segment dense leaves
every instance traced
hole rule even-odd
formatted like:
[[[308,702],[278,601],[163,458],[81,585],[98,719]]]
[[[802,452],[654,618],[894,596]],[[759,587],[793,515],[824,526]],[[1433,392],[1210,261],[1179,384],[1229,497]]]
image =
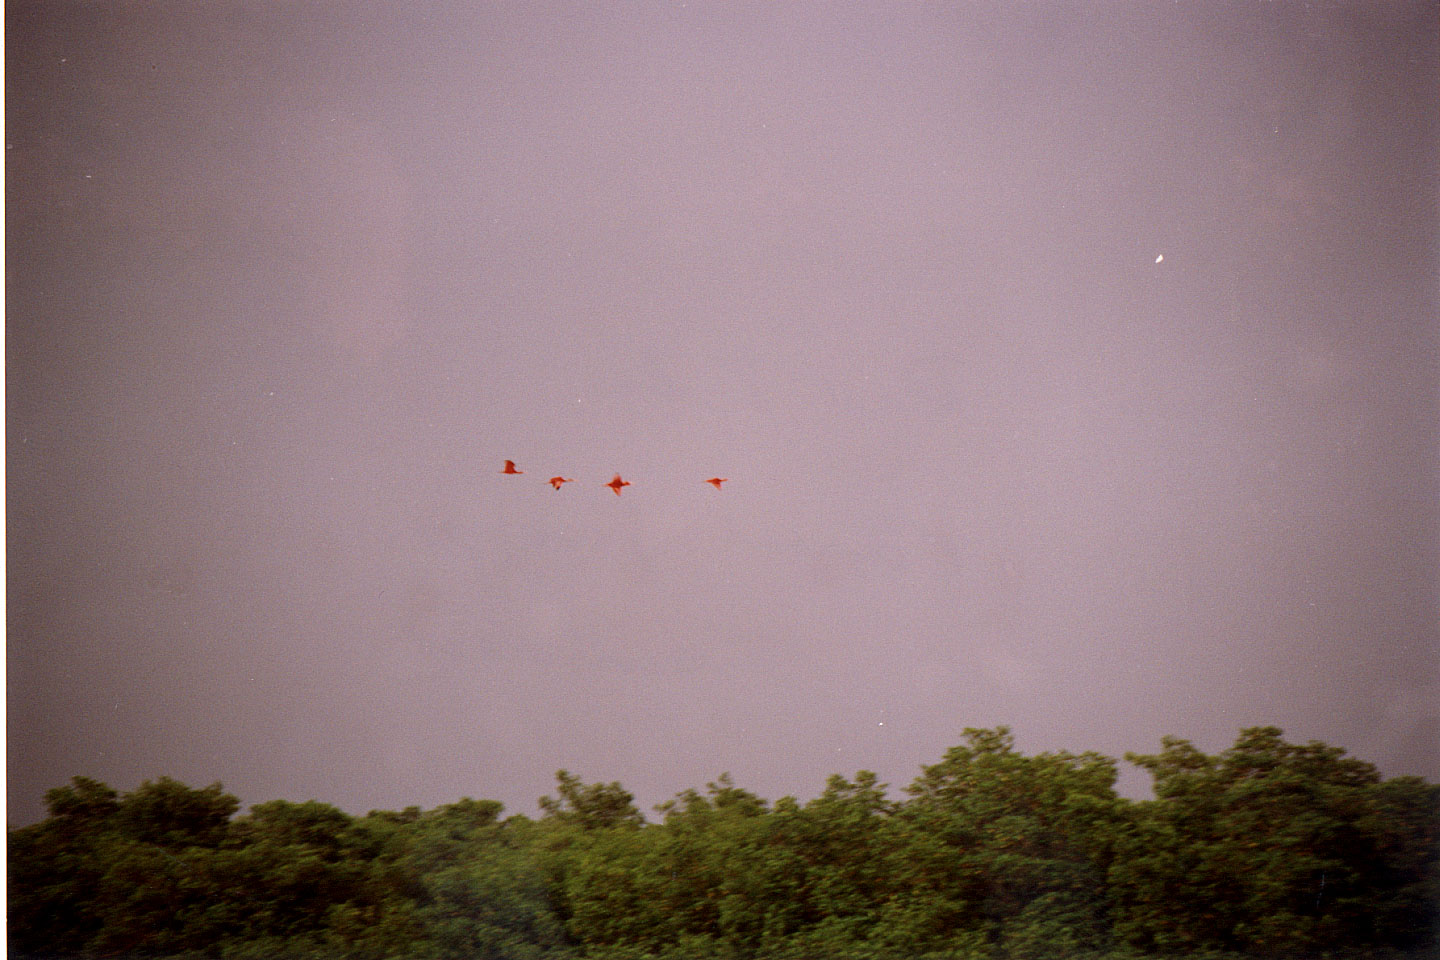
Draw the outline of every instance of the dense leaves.
[[[371,958],[518,960],[847,960],[1036,960],[1053,957],[1353,957],[1357,960],[1434,955],[1440,884],[1440,789],[1414,777],[1382,779],[1374,767],[1323,744],[1290,745],[1274,727],[1246,729],[1227,752],[1210,757],[1183,740],[1166,737],[1158,754],[1126,757],[1154,776],[1155,800],[1132,803],[1115,795],[1116,762],[1094,753],[1022,755],[1004,728],[972,731],[893,800],[872,772],[830,777],[822,793],[805,804],[787,796],[771,804],[722,776],[659,807],[660,822],[648,824],[620,783],[588,784],[560,770],[555,796],[541,799],[542,818],[502,817],[500,803],[466,798],[432,810],[376,811],[359,818],[322,802],[267,801],[237,816],[238,802],[217,784],[195,790],[165,777],[124,794],[82,776],[47,793],[48,819],[9,833],[9,937],[16,957]]]
[[[1278,728],[1264,727],[1244,730],[1234,747],[1219,757],[1207,757],[1183,740],[1167,738],[1159,755],[1128,757],[1153,773],[1157,801],[1137,805],[1111,874],[1111,891],[1117,906],[1117,932],[1131,945],[1168,951],[1223,949],[1272,956],[1313,955],[1339,944],[1379,943],[1413,949],[1434,941],[1440,790],[1412,777],[1383,782],[1373,766],[1344,756],[1341,750],[1316,743],[1300,746],[1285,743]]]

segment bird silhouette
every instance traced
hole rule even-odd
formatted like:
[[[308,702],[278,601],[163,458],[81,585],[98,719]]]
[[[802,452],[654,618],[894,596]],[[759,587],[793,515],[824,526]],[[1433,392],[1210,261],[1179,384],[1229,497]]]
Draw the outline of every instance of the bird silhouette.
[[[504,460],[504,469],[499,472],[506,474],[522,474],[525,472],[517,469],[516,468],[514,462],[510,460]]]
[[[711,484],[719,491],[723,482],[727,482],[729,478],[713,477],[703,482]]]
[[[622,480],[620,474],[617,473],[611,481],[606,486],[610,487],[617,496],[620,496],[622,487],[630,485],[630,482]]]
[[[557,492],[565,482],[573,482],[571,478],[564,478],[560,476],[556,476],[551,478],[547,481]]]

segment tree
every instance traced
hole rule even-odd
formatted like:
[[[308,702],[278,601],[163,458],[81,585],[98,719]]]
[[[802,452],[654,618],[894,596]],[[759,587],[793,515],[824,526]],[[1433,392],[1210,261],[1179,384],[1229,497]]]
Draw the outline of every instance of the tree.
[[[663,821],[647,825],[619,783],[587,785],[562,769],[542,819],[502,818],[501,803],[467,798],[431,810],[375,811],[359,819],[320,801],[260,803],[242,816],[218,783],[196,790],[164,777],[125,795],[83,776],[47,793],[48,819],[9,833],[10,953],[29,960],[114,957],[252,960],[284,955],[326,960],[573,960],[894,960],[1041,960],[1048,957],[1147,956],[1394,958],[1433,953],[1440,888],[1440,788],[1412,776],[1383,780],[1375,768],[1322,743],[1290,744],[1273,726],[1244,729],[1232,748],[1210,757],[1185,740],[1166,737],[1158,754],[1128,756],[1154,776],[1156,800],[1131,803],[1114,796],[1115,762],[1094,753],[1022,755],[1006,727],[972,730],[892,802],[873,773],[829,777],[820,796],[803,804],[788,796],[771,805],[723,775],[658,807]]]
[[[436,958],[509,958],[513,960],[558,960],[572,955],[563,920],[556,909],[556,898],[541,864],[542,851],[536,842],[537,825],[522,816],[498,823],[499,803],[464,800],[424,816],[417,824],[422,834],[446,834],[448,846],[437,846],[431,837],[420,836],[414,846],[426,868],[417,877],[419,896],[414,916],[422,932],[412,952]]]
[[[1228,950],[1275,956],[1371,946],[1415,947],[1427,942],[1423,911],[1428,872],[1436,865],[1435,790],[1409,782],[1382,783],[1377,769],[1323,743],[1289,744],[1275,726],[1243,729],[1234,745],[1219,756],[1206,756],[1185,740],[1166,737],[1159,755],[1126,755],[1154,776],[1156,801],[1137,806],[1133,826],[1120,847],[1109,878],[1117,899],[1116,930],[1123,940],[1136,947],[1170,953]]]
[[[122,798],[115,813],[116,824],[121,834],[133,840],[173,849],[195,846],[214,847],[224,838],[227,824],[238,808],[238,798],[224,792],[221,784],[217,782],[200,789],[193,789],[167,776],[155,781],[146,781],[138,788]]]
[[[897,862],[897,877],[906,891],[898,895],[891,912],[907,926],[912,949],[941,949],[952,943],[974,943],[969,935],[977,931],[994,941],[1015,924],[1039,924],[1055,937],[1061,917],[1067,933],[1047,949],[1069,953],[1103,946],[1108,906],[1103,887],[1121,807],[1113,789],[1116,776],[1114,760],[1097,754],[1043,753],[1029,758],[1017,752],[1008,727],[965,730],[966,744],[949,749],[940,763],[927,767],[907,789],[912,798],[897,815],[907,838]],[[1046,952],[1034,930],[1025,939],[1027,953]]]
[[[1379,893],[1363,903],[1366,939],[1413,951],[1435,950],[1440,939],[1440,785],[1432,785],[1417,777],[1404,776],[1383,781],[1370,788],[1364,809],[1354,824],[1372,850],[1362,882],[1362,889]]]
[[[773,842],[770,827],[772,820],[767,802],[750,791],[737,787],[728,773],[722,773],[703,793],[689,789],[657,808],[664,816],[663,827],[645,831],[653,842],[654,866],[659,884],[658,897],[675,923],[675,943],[682,953],[697,956],[754,955],[774,922],[774,914],[795,902],[791,885],[798,866],[788,852]]]
[[[106,784],[83,776],[74,776],[69,785],[51,789],[45,793],[46,807],[55,830],[72,835],[104,829],[119,809],[118,793]]]
[[[94,906],[95,891],[105,873],[104,845],[115,829],[114,819],[118,806],[118,792],[97,780],[76,776],[69,785],[48,790],[45,797],[49,818],[37,824],[9,831],[7,849],[8,873],[8,930],[11,950],[17,957],[52,952],[59,955],[77,954],[104,923]]]
[[[633,795],[623,789],[618,782],[586,785],[577,777],[562,769],[556,773],[558,799],[547,796],[540,798],[539,804],[546,817],[587,830],[621,827],[638,827],[644,823],[644,817],[634,805]]]

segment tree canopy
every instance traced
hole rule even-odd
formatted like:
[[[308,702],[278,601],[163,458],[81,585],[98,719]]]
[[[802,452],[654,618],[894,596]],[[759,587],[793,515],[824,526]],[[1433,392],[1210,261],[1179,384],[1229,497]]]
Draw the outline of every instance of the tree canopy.
[[[1434,955],[1440,887],[1440,789],[1416,777],[1382,778],[1376,768],[1324,743],[1291,744],[1276,727],[1245,728],[1229,750],[1209,756],[1187,741],[1165,737],[1157,754],[1126,756],[1154,777],[1154,800],[1130,801],[1115,794],[1116,761],[1094,753],[1020,753],[1008,728],[973,729],[894,798],[872,772],[831,776],[815,799],[767,801],[722,775],[657,807],[659,821],[647,823],[619,782],[588,784],[562,769],[538,819],[510,815],[495,801],[466,798],[435,808],[349,814],[325,802],[269,800],[244,811],[219,783],[197,789],[164,777],[124,794],[85,776],[47,792],[47,819],[9,832],[9,938],[13,956],[35,958],[514,958],[518,960],[741,960],[1112,957],[1386,958]]]

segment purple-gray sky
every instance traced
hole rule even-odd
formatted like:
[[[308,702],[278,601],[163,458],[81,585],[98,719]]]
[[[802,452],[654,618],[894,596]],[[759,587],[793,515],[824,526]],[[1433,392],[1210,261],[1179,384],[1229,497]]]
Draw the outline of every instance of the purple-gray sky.
[[[1167,733],[1219,751],[1246,725],[1278,724],[1292,740],[1322,739],[1397,773],[1440,779],[1440,523],[1437,303],[1437,13],[1434,3],[1235,2],[615,3],[11,3],[6,8],[9,821],[37,819],[44,790],[82,773],[127,790],[157,775],[224,784],[244,801],[320,798],[355,812],[486,796],[528,814],[563,766],[589,781],[620,780],[645,808],[726,771],[761,796],[814,796],[829,773],[874,769],[897,791],[972,726],[1012,725],[1022,750],[1154,751]],[[603,486],[617,469],[634,482],[619,499]]]

